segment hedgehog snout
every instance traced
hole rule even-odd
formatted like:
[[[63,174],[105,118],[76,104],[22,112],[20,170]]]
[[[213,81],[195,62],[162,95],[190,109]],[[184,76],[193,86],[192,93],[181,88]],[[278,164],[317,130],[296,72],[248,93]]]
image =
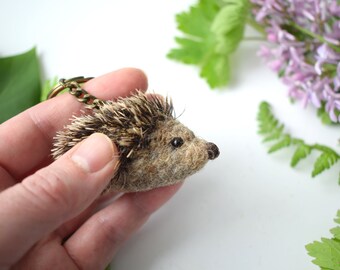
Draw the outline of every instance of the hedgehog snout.
[[[213,160],[218,157],[220,153],[219,149],[216,144],[212,143],[213,142],[208,142],[207,145],[208,158],[209,160]]]

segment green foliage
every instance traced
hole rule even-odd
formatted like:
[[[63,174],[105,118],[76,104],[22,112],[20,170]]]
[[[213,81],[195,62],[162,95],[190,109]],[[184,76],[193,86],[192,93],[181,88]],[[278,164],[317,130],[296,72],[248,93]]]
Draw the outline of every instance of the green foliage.
[[[320,267],[320,269],[327,270],[340,270],[340,227],[338,226],[330,231],[333,235],[333,238],[330,239],[326,238],[322,238],[321,241],[314,241],[313,243],[306,245],[306,249],[309,255],[315,258],[312,262]],[[336,223],[340,224],[340,211],[338,211],[337,216],[335,220]]]
[[[234,52],[238,46],[243,37],[245,25],[248,9],[248,2],[244,0],[227,0],[226,3],[217,14],[212,23],[211,27],[211,31],[215,34],[216,42],[216,52],[220,54],[228,54]]]
[[[47,96],[51,89],[58,84],[58,79],[59,78],[55,77],[54,78],[46,80],[43,86],[41,93],[40,101],[43,101],[47,99]]]
[[[34,105],[40,101],[41,86],[40,77],[40,70],[35,48],[33,48],[27,52],[19,55],[4,58],[0,58],[0,123],[1,123],[30,107]]]
[[[317,109],[317,115],[321,120],[323,124],[330,125],[334,123],[331,120],[328,112],[326,112],[325,105],[325,103],[323,103],[321,107]]]
[[[246,20],[248,13],[248,0],[229,0],[225,1],[211,0],[199,0],[198,3],[190,7],[189,11],[177,14],[176,19],[178,29],[183,32],[184,37],[176,37],[179,48],[172,49],[167,56],[172,59],[188,64],[198,65],[201,69],[200,76],[206,79],[211,88],[223,86],[229,82],[231,69],[229,63],[230,54],[236,50],[243,37]]]
[[[338,154],[332,150],[330,149],[326,150],[317,158],[317,159],[314,164],[314,168],[312,172],[312,175],[313,177],[321,173],[325,170],[328,169],[336,163],[339,159],[340,158]]]
[[[305,158],[310,154],[312,150],[310,146],[304,144],[300,144],[297,148],[291,160],[291,166],[294,167],[303,159]]]
[[[340,155],[329,147],[323,145],[317,144],[310,145],[305,143],[302,139],[294,138],[290,135],[284,132],[284,125],[279,122],[276,118],[272,112],[271,106],[266,102],[262,102],[260,105],[258,115],[257,117],[259,125],[259,134],[263,135],[264,137],[263,141],[266,142],[273,141],[274,143],[269,147],[268,153],[272,153],[290,146],[297,147],[293,155],[290,163],[291,167],[295,167],[300,161],[308,157],[312,152],[312,151],[316,151],[320,153],[313,166],[312,177],[314,177],[323,172],[331,167],[340,160]]]

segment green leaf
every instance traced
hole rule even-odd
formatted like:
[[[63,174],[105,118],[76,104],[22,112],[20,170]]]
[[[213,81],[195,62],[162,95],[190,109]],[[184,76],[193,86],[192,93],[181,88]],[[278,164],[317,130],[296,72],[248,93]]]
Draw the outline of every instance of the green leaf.
[[[333,220],[338,224],[340,224],[340,210],[337,211],[337,217]]]
[[[336,239],[340,241],[340,227],[336,227],[330,230],[334,237]]]
[[[45,81],[45,82],[43,86],[41,94],[40,101],[43,101],[47,99],[47,96],[52,88],[57,85],[58,81],[58,78],[56,77],[53,78]]]
[[[197,41],[192,39],[176,37],[176,41],[180,46],[181,44],[181,48],[172,49],[168,54],[167,56],[172,59],[180,61],[187,64],[200,64],[205,53],[205,46],[200,42],[202,41]]]
[[[313,263],[321,267],[328,269],[336,270],[340,270],[340,243],[337,241],[330,239],[323,238],[322,237],[321,242],[315,241],[313,243],[306,246],[309,255],[316,258],[313,261]]]
[[[328,169],[337,162],[339,158],[338,157],[336,154],[328,152],[324,152],[318,157],[314,164],[314,168],[312,172],[312,177],[314,177],[319,174]]]
[[[312,262],[317,265],[322,269],[333,270],[340,270],[340,243],[339,239],[340,235],[340,227],[337,227],[330,230],[334,237],[330,239],[322,238],[321,241],[314,241],[313,243],[306,245],[306,249],[309,255],[315,258]],[[338,210],[337,217],[334,222],[340,223],[340,212]]]
[[[191,6],[188,12],[183,12],[176,15],[177,27],[180,30],[184,33],[194,37],[199,37],[204,39],[206,36],[210,34],[210,26],[213,19],[217,13],[220,8],[215,1],[209,0],[200,0],[197,4]]]
[[[276,129],[280,129],[281,127],[281,126],[277,120],[269,115],[270,116],[264,117],[263,117],[260,123],[259,128],[259,134],[265,134],[263,135],[274,132]]]
[[[27,52],[16,56],[0,58],[0,123],[1,123],[32,106],[40,102],[40,98],[41,90],[40,73],[38,61],[35,48],[34,48]]]
[[[291,166],[294,167],[300,162],[298,161],[300,161],[305,158],[311,153],[312,149],[308,145],[302,144],[300,145],[299,145],[294,154],[291,160]]]
[[[259,111],[257,115],[258,125],[258,133],[264,136],[263,142],[274,141],[276,142],[269,148],[268,153],[275,152],[289,146],[295,146],[297,147],[292,157],[291,162],[291,166],[294,167],[303,159],[310,155],[313,150],[321,152],[319,158],[315,161],[314,166],[312,173],[313,177],[321,173],[332,166],[340,160],[340,155],[335,151],[329,147],[324,145],[316,144],[311,145],[307,144],[301,139],[295,138],[288,134],[284,132],[284,125],[280,123],[278,119],[273,114],[271,106],[266,102],[261,102],[259,107]],[[340,174],[339,176],[339,186],[340,184]]]
[[[177,37],[176,41],[179,47],[171,50],[167,55],[168,58],[188,64],[193,64],[198,65],[201,69],[200,76],[206,80],[211,88],[219,87],[227,84],[230,79],[230,73],[229,56],[237,47],[242,39],[245,25],[245,20],[248,10],[248,0],[234,0],[230,1],[212,0],[199,0],[199,2],[190,7],[189,11],[176,14],[177,28],[184,33],[184,37]]]
[[[268,153],[272,153],[277,151],[283,148],[287,147],[291,145],[291,137],[289,135],[285,135],[284,138],[277,143],[270,147],[270,150],[269,148]]]
[[[280,124],[279,122],[274,116],[272,112],[271,106],[266,102],[261,102],[257,116],[257,119],[259,123],[259,128],[258,133],[266,136],[264,140],[265,141],[270,141],[274,139],[278,139],[282,136],[283,128],[284,130],[284,125]]]
[[[217,54],[213,54],[208,58],[207,59],[204,63],[201,70],[200,76],[206,79],[209,85],[213,88],[218,87],[222,85],[224,85],[228,83],[230,78],[230,68],[228,58],[227,56],[222,56]]]
[[[321,107],[317,110],[317,115],[321,120],[323,124],[329,125],[334,124],[330,118],[329,113],[327,113],[325,107],[325,103],[323,103]]]
[[[213,22],[211,27],[211,31],[215,34],[216,42],[216,52],[223,54],[228,54],[234,51],[238,46],[243,37],[245,26],[246,19],[248,14],[248,0],[229,0],[223,8],[219,12],[216,16]]]
[[[283,133],[284,125],[280,125],[274,129],[270,132],[270,128],[268,125],[266,128],[262,127],[262,131],[266,130],[266,132],[262,134],[269,133],[263,140],[263,142],[268,142],[270,141],[279,139],[282,135]],[[261,133],[260,131],[259,133]]]

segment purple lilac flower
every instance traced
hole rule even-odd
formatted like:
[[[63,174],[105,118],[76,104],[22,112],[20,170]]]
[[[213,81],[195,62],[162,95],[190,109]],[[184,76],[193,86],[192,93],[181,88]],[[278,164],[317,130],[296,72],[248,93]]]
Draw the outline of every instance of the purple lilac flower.
[[[336,0],[249,0],[254,5],[252,10],[255,20],[265,28],[270,46],[262,46],[258,54],[263,57],[268,64],[270,68],[279,73],[283,81],[289,88],[289,96],[297,100],[301,100],[304,106],[311,104],[319,109],[325,103],[325,108],[333,122],[340,122],[340,6]]]

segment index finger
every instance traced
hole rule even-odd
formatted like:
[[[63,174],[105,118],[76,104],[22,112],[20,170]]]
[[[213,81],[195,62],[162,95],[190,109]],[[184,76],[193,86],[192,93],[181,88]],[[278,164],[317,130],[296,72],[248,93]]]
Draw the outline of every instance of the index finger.
[[[64,94],[39,104],[31,108],[0,125],[0,167],[2,167],[17,181],[19,181],[34,171],[51,162],[50,151],[52,146],[53,138],[58,130],[62,129],[69,121],[72,115],[77,114],[84,107],[72,96],[68,94]],[[89,81],[83,87],[90,93],[101,99],[113,99],[122,96],[127,96],[137,89],[142,90],[146,90],[147,86],[147,79],[145,75],[141,70],[131,68],[127,68],[112,72]]]

